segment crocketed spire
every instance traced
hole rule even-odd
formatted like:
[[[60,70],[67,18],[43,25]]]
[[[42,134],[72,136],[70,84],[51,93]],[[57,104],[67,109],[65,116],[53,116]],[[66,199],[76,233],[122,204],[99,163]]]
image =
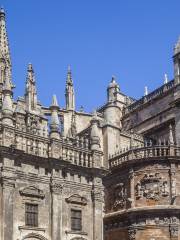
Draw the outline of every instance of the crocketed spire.
[[[66,85],[65,93],[66,103],[66,109],[69,110],[75,110],[75,98],[74,89],[72,77],[72,74],[70,66],[68,66],[68,70],[67,74]]]
[[[35,79],[33,67],[31,63],[29,63],[28,66],[27,73],[26,84],[25,95],[27,110],[31,111],[32,110],[36,110],[37,106],[37,92]]]

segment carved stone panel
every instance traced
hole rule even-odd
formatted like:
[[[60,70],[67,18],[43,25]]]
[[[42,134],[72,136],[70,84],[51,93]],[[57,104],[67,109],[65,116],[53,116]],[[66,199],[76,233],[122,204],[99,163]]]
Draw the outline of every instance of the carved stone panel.
[[[136,193],[137,199],[145,197],[147,199],[158,201],[162,195],[164,197],[169,196],[169,189],[168,185],[167,180],[162,179],[162,178],[159,173],[146,173],[142,179],[138,182],[137,181],[136,189]]]
[[[41,190],[34,186],[28,186],[30,187],[26,187],[22,189],[18,192],[20,192],[20,195],[28,197],[39,198],[43,199],[45,196],[42,190]]]
[[[73,194],[75,195],[72,195],[68,198],[66,198],[66,202],[69,203],[71,203],[81,205],[87,205],[87,199],[86,198],[81,196],[77,194]]]
[[[114,189],[114,199],[113,206],[112,206],[114,210],[123,209],[125,207],[126,203],[127,195],[127,191],[125,187],[124,183],[120,183],[116,185]]]

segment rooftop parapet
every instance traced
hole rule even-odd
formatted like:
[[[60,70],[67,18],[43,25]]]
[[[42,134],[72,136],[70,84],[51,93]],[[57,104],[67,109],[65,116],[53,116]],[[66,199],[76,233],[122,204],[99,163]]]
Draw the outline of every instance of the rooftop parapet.
[[[134,111],[140,107],[141,107],[146,103],[151,101],[151,100],[161,96],[169,90],[173,88],[175,86],[174,81],[175,80],[172,80],[158,88],[152,92],[144,96],[130,105],[125,109],[125,114],[129,114],[127,113]]]

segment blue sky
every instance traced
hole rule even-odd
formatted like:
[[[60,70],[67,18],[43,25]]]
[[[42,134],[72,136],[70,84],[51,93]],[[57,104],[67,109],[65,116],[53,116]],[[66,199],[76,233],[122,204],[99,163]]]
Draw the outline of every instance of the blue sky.
[[[15,97],[24,95],[24,90],[27,65],[30,61],[33,64],[36,75],[39,99],[45,105],[50,105],[52,94],[57,94],[59,105],[64,107],[64,94],[67,65],[71,65],[75,87],[77,110],[83,104],[85,111],[92,111],[95,107],[103,104],[106,100],[106,89],[112,75],[116,76],[122,92],[133,97],[138,98],[144,94],[144,86],[148,86],[149,91],[160,86],[163,82],[164,75],[166,72],[171,80],[173,77],[173,63],[172,58],[174,45],[180,34],[179,18],[180,0],[174,0],[98,0],[28,0],[24,1],[20,0],[0,0],[0,4],[5,8],[7,16],[7,23],[13,67],[13,81],[16,86],[15,93]]]

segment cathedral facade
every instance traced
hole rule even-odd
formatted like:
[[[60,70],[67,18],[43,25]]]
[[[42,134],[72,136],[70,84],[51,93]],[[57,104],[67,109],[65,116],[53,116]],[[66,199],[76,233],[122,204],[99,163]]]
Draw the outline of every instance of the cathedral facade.
[[[13,96],[14,88],[12,77],[12,66],[6,27],[5,12],[1,8],[0,13],[0,239],[5,240],[127,240],[167,240],[171,239],[176,240],[180,238],[180,114],[180,39],[176,45],[174,51],[174,79],[169,81],[166,76],[162,86],[148,94],[147,89],[143,98],[136,100],[122,93],[114,77],[107,88],[107,102],[93,113],[88,113],[76,110],[75,101],[75,93],[70,66],[68,69],[65,90],[66,107],[59,107],[55,94],[52,98],[52,105],[47,107],[41,104],[38,98],[34,69],[32,65],[28,63],[24,95],[15,100]]]

